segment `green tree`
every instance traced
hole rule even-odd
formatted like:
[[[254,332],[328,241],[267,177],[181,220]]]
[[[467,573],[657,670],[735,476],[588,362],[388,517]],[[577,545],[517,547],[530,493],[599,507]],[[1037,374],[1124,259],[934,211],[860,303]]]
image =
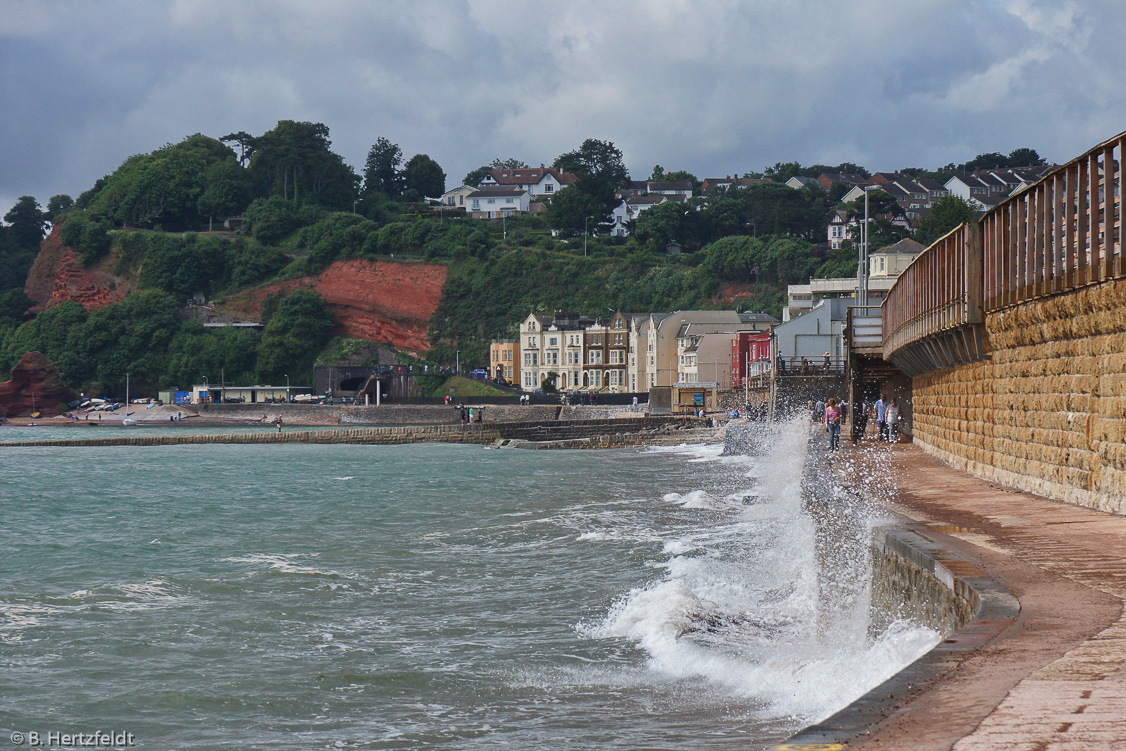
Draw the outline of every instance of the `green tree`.
[[[218,139],[224,143],[236,143],[239,147],[239,153],[238,158],[240,166],[245,166],[253,155],[255,148],[255,140],[252,135],[241,130],[240,132],[228,134]]]
[[[9,224],[8,234],[18,247],[25,249],[38,251],[40,243],[45,236],[50,217],[42,211],[36,199],[30,196],[21,196],[12,207],[4,216],[4,221]]]
[[[445,191],[445,175],[438,163],[425,154],[417,154],[407,161],[403,171],[405,188],[416,192],[419,197],[440,197]]]
[[[249,177],[244,169],[231,159],[213,163],[208,169],[206,175],[206,186],[197,201],[197,212],[208,219],[208,230],[211,231],[215,217],[231,216],[245,210],[249,202],[250,186]]]
[[[46,212],[49,219],[53,221],[58,217],[73,208],[75,202],[69,195],[63,194],[58,194],[50,198],[47,207]]]
[[[598,181],[607,183],[611,191],[629,185],[629,173],[624,165],[622,152],[611,142],[594,139],[586,139],[577,151],[568,152],[557,157],[553,165],[555,168],[581,176],[589,176]]]
[[[81,207],[87,207],[95,217],[142,227],[193,228],[200,224],[199,199],[208,185],[209,167],[227,160],[236,166],[234,152],[219,141],[196,133],[176,145],[167,145],[147,155],[136,155],[125,160],[119,168],[96,186],[93,193],[84,193],[76,203]]]
[[[317,354],[329,339],[334,323],[334,319],[324,300],[316,291],[300,288],[278,302],[276,312],[269,316],[258,351],[256,370],[264,382],[277,381],[287,373],[292,377],[311,379],[313,363]]]
[[[587,175],[581,175],[576,183],[552,196],[546,211],[546,217],[550,226],[569,236],[576,236],[595,230],[599,224],[606,222],[612,210],[614,200],[612,192],[606,182]]]
[[[186,388],[205,379],[218,379],[222,376],[229,383],[253,383],[259,381],[254,368],[261,336],[257,332],[246,329],[225,328],[217,330],[206,329],[200,322],[188,321],[177,331],[168,345],[166,366],[160,380],[163,386],[173,388]]]
[[[927,247],[959,225],[976,219],[977,213],[973,206],[959,196],[949,195],[940,199],[932,205],[930,213],[923,219],[915,233],[915,240]]]
[[[398,198],[403,192],[403,176],[401,170],[403,156],[400,147],[381,136],[369,150],[364,170],[363,197],[367,198],[373,194],[380,194],[393,199]]]
[[[1007,158],[1007,165],[1012,168],[1030,166],[1042,166],[1046,164],[1046,160],[1041,157],[1035,149],[1024,147],[1012,150]]]
[[[254,183],[256,196],[279,196],[299,202],[311,202],[332,210],[351,210],[356,199],[358,178],[350,167],[344,163],[341,157],[330,150],[329,128],[321,123],[301,122],[282,120],[272,130],[253,140],[254,149],[249,161],[249,170]]]
[[[676,242],[693,249],[698,247],[698,214],[693,207],[677,202],[668,201],[647,209],[640,213],[636,218],[632,234],[641,242],[648,243],[658,250],[664,249],[669,243]]]
[[[489,174],[494,169],[519,169],[528,168],[529,166],[521,160],[514,158],[501,159],[496,157],[490,164],[482,166],[471,171],[466,175],[462,184],[471,187],[477,187],[482,179]]]

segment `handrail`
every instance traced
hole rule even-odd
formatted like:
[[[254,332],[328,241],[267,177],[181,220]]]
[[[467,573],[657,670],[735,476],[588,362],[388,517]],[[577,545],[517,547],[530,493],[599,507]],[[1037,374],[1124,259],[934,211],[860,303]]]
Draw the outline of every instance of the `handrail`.
[[[883,356],[913,373],[984,358],[986,349],[983,338],[984,315],[1014,305],[1114,279],[1126,278],[1126,258],[1122,243],[1123,222],[1121,196],[1122,161],[1126,153],[1126,131],[1102,143],[1011,196],[976,221],[959,226],[927,248],[900,275],[883,303]]]
[[[1122,164],[1126,136],[1125,132],[1095,147],[1079,157],[1055,169],[1040,180],[1007,199],[981,219],[984,247],[984,294],[986,309],[990,312],[1023,302],[1126,276],[1126,269],[1122,249],[1122,211],[1120,191]]]
[[[883,304],[884,334],[884,357],[888,358],[914,342],[964,326],[983,323],[981,288],[981,256],[980,231],[976,223],[960,225],[934,243],[912,261],[899,277]]]

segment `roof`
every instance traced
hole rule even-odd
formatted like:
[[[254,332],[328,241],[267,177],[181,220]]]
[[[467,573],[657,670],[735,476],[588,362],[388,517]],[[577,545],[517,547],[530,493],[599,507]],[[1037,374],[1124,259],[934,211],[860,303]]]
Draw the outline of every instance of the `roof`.
[[[498,168],[490,170],[489,177],[499,185],[517,185],[536,184],[542,181],[545,177],[550,175],[562,184],[569,185],[577,180],[576,176],[572,173],[563,172],[554,168],[541,167],[539,168]]]
[[[891,245],[883,247],[873,252],[873,255],[878,254],[906,254],[917,255],[925,249],[925,246],[909,238],[905,238]]]
[[[469,198],[476,197],[504,197],[509,196],[514,197],[526,195],[527,191],[521,188],[508,187],[499,185],[497,186],[483,186],[468,195]]]

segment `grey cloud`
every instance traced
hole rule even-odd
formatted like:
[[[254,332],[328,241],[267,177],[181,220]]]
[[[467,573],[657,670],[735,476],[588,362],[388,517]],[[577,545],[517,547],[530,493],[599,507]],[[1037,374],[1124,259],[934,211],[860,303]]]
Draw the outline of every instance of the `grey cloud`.
[[[1054,160],[1066,160],[1124,128],[1119,76],[1126,60],[1115,35],[1126,22],[1126,6],[1114,0],[1067,2],[1048,0],[806,0],[801,3],[667,0],[517,4],[442,0],[408,3],[180,0],[139,4],[122,0],[32,3],[0,1],[0,116],[1,204],[9,207],[18,195],[78,194],[129,156],[200,131],[215,137],[237,129],[261,134],[281,118],[327,123],[335,148],[358,170],[376,137],[387,136],[409,154],[427,152],[443,166],[451,182],[494,157],[516,156],[538,165],[592,137],[615,141],[635,175],[647,174],[654,164],[710,176],[760,169],[777,161],[826,162],[855,161],[874,169],[936,165],[1028,144]]]

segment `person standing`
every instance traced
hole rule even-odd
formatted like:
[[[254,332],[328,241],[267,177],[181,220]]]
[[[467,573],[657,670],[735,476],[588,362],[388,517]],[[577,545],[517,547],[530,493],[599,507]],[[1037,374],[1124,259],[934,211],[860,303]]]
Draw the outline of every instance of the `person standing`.
[[[831,451],[839,450],[839,442],[841,423],[842,411],[835,398],[830,398],[825,409],[825,419],[829,436],[829,447]]]
[[[900,422],[901,416],[897,401],[893,398],[887,408],[886,416],[889,436],[888,439],[891,442],[898,442],[898,435],[899,431],[898,426]]]
[[[881,393],[879,398],[875,404],[878,432],[878,439],[884,441],[888,441],[888,427],[886,419],[887,409],[888,405],[885,394]]]

